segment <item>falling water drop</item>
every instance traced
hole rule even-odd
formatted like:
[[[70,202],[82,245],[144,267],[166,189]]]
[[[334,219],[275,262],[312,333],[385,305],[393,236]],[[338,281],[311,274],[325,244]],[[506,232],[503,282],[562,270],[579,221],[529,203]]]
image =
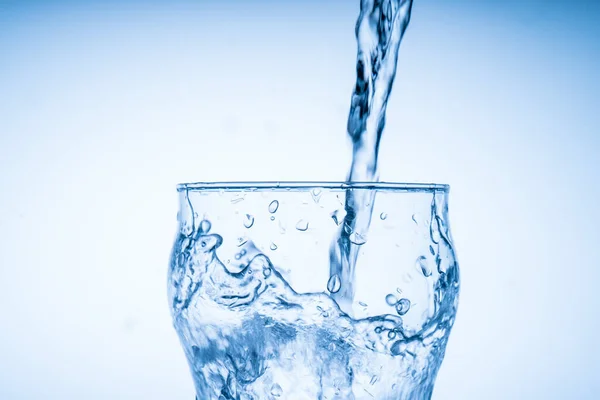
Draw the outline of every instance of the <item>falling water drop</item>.
[[[274,243],[271,243],[270,245],[270,249],[274,251],[277,250],[278,246]]]
[[[278,210],[279,206],[279,204],[278,200],[274,200],[269,204],[269,208],[268,209],[270,213],[274,213]]]
[[[322,193],[321,189],[317,188],[316,188],[311,191],[311,195],[313,199],[314,202],[318,204],[320,200]]]
[[[327,284],[327,288],[330,293],[336,293],[340,290],[341,286],[341,281],[339,275],[335,274],[330,277],[330,278]]]
[[[383,212],[380,215],[380,219],[382,220],[386,220],[387,218],[387,213]]]

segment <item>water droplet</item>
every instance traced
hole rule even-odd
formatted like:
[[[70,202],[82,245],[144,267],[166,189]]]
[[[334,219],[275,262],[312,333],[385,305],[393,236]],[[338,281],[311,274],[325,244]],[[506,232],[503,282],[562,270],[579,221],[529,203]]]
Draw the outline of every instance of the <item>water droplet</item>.
[[[368,307],[368,305],[366,303],[362,302],[359,301],[359,305],[361,305],[363,307]]]
[[[317,188],[316,188],[311,191],[311,195],[315,203],[319,203],[320,198],[322,194],[322,193],[321,189]]]
[[[338,274],[333,274],[330,278],[327,284],[327,290],[331,293],[336,293],[340,290],[341,286],[341,282],[340,278]]]
[[[270,219],[272,221],[276,220],[275,219],[275,216],[271,216]]]
[[[434,255],[435,255],[435,252],[433,246],[430,245],[429,248],[431,254]]]
[[[374,333],[380,334],[382,331],[383,330],[382,327],[376,327],[374,331],[376,332]]]
[[[270,248],[270,249],[274,251],[277,250],[278,246],[274,243],[271,243]]]
[[[366,243],[367,241],[366,235],[361,235],[360,233],[356,232],[352,232],[349,237],[349,240],[353,243],[357,245],[362,245]]]
[[[247,213],[244,219],[243,224],[246,228],[250,228],[253,226],[254,222],[254,218],[252,215],[248,214]]]
[[[380,219],[382,220],[386,220],[387,218],[387,214],[384,212],[383,211],[380,215]]]
[[[242,256],[246,254],[248,252],[244,249],[242,249],[240,253]]]
[[[308,228],[309,224],[308,222],[304,220],[300,220],[296,225],[296,229],[300,231],[306,231]]]
[[[282,395],[283,391],[281,387],[281,386],[276,383],[272,386],[271,391],[271,395],[275,397],[279,397]]]
[[[390,306],[395,306],[398,301],[398,300],[394,294],[388,294],[385,299],[386,303]]]
[[[396,305],[396,312],[401,316],[406,314],[409,310],[411,305],[410,300],[404,298],[400,300],[399,300]]]
[[[269,204],[269,208],[268,209],[270,213],[274,213],[278,210],[279,204],[280,203],[276,200],[274,200]]]
[[[242,255],[238,253],[237,254],[236,253],[234,257],[236,260],[240,260]]]
[[[199,227],[201,234],[206,234],[210,231],[211,227],[211,225],[210,221],[206,220],[202,220]]]
[[[388,338],[391,340],[395,338],[396,336],[396,331],[394,330],[390,330],[388,333]]]
[[[418,223],[416,218],[416,214],[412,214],[412,219],[414,223],[418,225]]]
[[[416,261],[417,263],[418,268],[421,270],[422,274],[426,277],[432,276],[432,272],[428,265],[427,260],[425,256],[419,256]]]
[[[343,217],[341,214],[343,213],[339,210],[336,210],[331,213],[331,216],[336,225],[340,226],[339,225],[343,222]]]
[[[267,267],[263,268],[263,274],[265,278],[269,277],[271,273],[271,269],[270,267]]]

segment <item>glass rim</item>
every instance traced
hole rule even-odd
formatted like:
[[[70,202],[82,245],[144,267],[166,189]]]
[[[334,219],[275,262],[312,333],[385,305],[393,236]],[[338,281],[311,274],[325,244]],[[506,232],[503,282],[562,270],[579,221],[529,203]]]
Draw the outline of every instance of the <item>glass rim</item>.
[[[342,190],[355,189],[387,191],[414,192],[443,192],[448,193],[450,189],[450,185],[446,184],[430,183],[412,183],[390,182],[369,182],[359,181],[355,182],[333,181],[225,181],[220,182],[204,182],[182,183],[177,185],[177,192],[190,191],[256,191],[273,190],[277,191],[286,190],[334,189]]]

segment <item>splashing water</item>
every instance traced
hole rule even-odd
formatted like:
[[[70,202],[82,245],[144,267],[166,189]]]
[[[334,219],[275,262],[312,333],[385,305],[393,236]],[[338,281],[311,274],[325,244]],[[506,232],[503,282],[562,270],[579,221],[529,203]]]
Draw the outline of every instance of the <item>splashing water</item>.
[[[437,249],[439,271],[435,271],[436,279],[431,300],[435,303],[429,319],[417,333],[406,328],[402,317],[411,309],[410,301],[397,293],[385,295],[385,301],[395,313],[356,320],[344,313],[332,297],[324,293],[297,293],[268,258],[249,240],[241,241],[234,262],[226,267],[215,254],[223,242],[221,235],[211,233],[212,225],[207,219],[196,223],[197,227],[188,233],[180,232],[174,245],[169,272],[169,297],[175,327],[180,337],[193,374],[198,399],[239,400],[270,399],[395,399],[422,400],[430,398],[436,374],[441,362],[454,316],[457,298],[458,280],[449,233],[443,218],[438,212],[434,194],[430,232]],[[328,285],[330,293],[341,283],[334,278]]]
[[[385,115],[387,103],[395,76],[399,46],[410,19],[412,4],[412,0],[362,0],[360,13],[356,28],[356,35],[358,44],[357,67],[357,79],[353,95],[348,119],[347,130],[353,142],[353,158],[347,181],[366,181],[373,182],[378,180],[377,160],[379,144],[385,124]],[[330,276],[339,276],[341,283],[340,289],[331,295],[346,313],[353,316],[354,286],[355,266],[360,248],[366,241],[371,220],[375,191],[355,191],[348,189],[345,206],[346,214],[339,236],[332,246],[330,254]]]

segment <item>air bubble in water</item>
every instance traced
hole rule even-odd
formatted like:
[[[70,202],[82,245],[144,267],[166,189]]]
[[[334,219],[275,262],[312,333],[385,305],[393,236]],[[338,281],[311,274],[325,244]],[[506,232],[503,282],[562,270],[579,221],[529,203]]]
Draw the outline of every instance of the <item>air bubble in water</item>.
[[[275,216],[271,216],[270,219],[272,221],[276,220],[275,219]]]
[[[340,290],[341,286],[341,281],[339,275],[335,274],[333,275],[332,275],[328,281],[327,286],[328,291],[331,293],[336,293]]]
[[[396,336],[396,331],[394,330],[390,330],[388,333],[388,338],[391,340],[395,338]]]
[[[396,305],[396,312],[401,316],[406,314],[409,310],[411,305],[410,300],[404,298],[400,300],[399,300]]]
[[[274,243],[271,243],[270,248],[270,249],[274,251],[277,250],[278,246]]]
[[[244,219],[243,224],[246,228],[250,228],[253,226],[254,222],[254,218],[252,215],[248,214],[247,213]]]
[[[300,231],[305,231],[308,229],[309,223],[305,220],[300,220],[296,225],[296,229]]]
[[[398,301],[398,300],[395,295],[391,294],[388,294],[385,299],[386,303],[390,306],[395,306]]]
[[[339,225],[343,222],[343,216],[340,214],[342,214],[340,210],[336,210],[331,213],[331,216],[336,225],[340,226]]]
[[[390,350],[393,355],[398,356],[403,354],[406,350],[406,345],[402,340],[398,340],[391,346]]]
[[[360,233],[356,232],[352,232],[349,237],[349,240],[353,243],[357,245],[362,245],[366,243],[367,241],[367,239],[365,235],[361,235]]]
[[[269,277],[271,274],[271,269],[270,267],[267,267],[263,268],[263,274],[265,278]]]
[[[419,256],[416,261],[417,263],[418,268],[421,270],[422,274],[426,277],[430,277],[432,274],[432,272],[428,265],[427,261],[425,256]]]
[[[269,208],[268,209],[270,213],[274,213],[278,210],[279,204],[278,200],[274,200],[269,204]]]
[[[272,386],[271,391],[271,395],[275,397],[279,397],[282,395],[283,391],[281,387],[281,386],[276,383]]]
[[[211,223],[207,220],[203,220],[200,224],[200,228],[199,228],[202,234],[206,234],[210,231],[211,227]]]
[[[382,220],[386,220],[387,218],[387,214],[384,212],[383,211],[380,215],[380,219]]]

